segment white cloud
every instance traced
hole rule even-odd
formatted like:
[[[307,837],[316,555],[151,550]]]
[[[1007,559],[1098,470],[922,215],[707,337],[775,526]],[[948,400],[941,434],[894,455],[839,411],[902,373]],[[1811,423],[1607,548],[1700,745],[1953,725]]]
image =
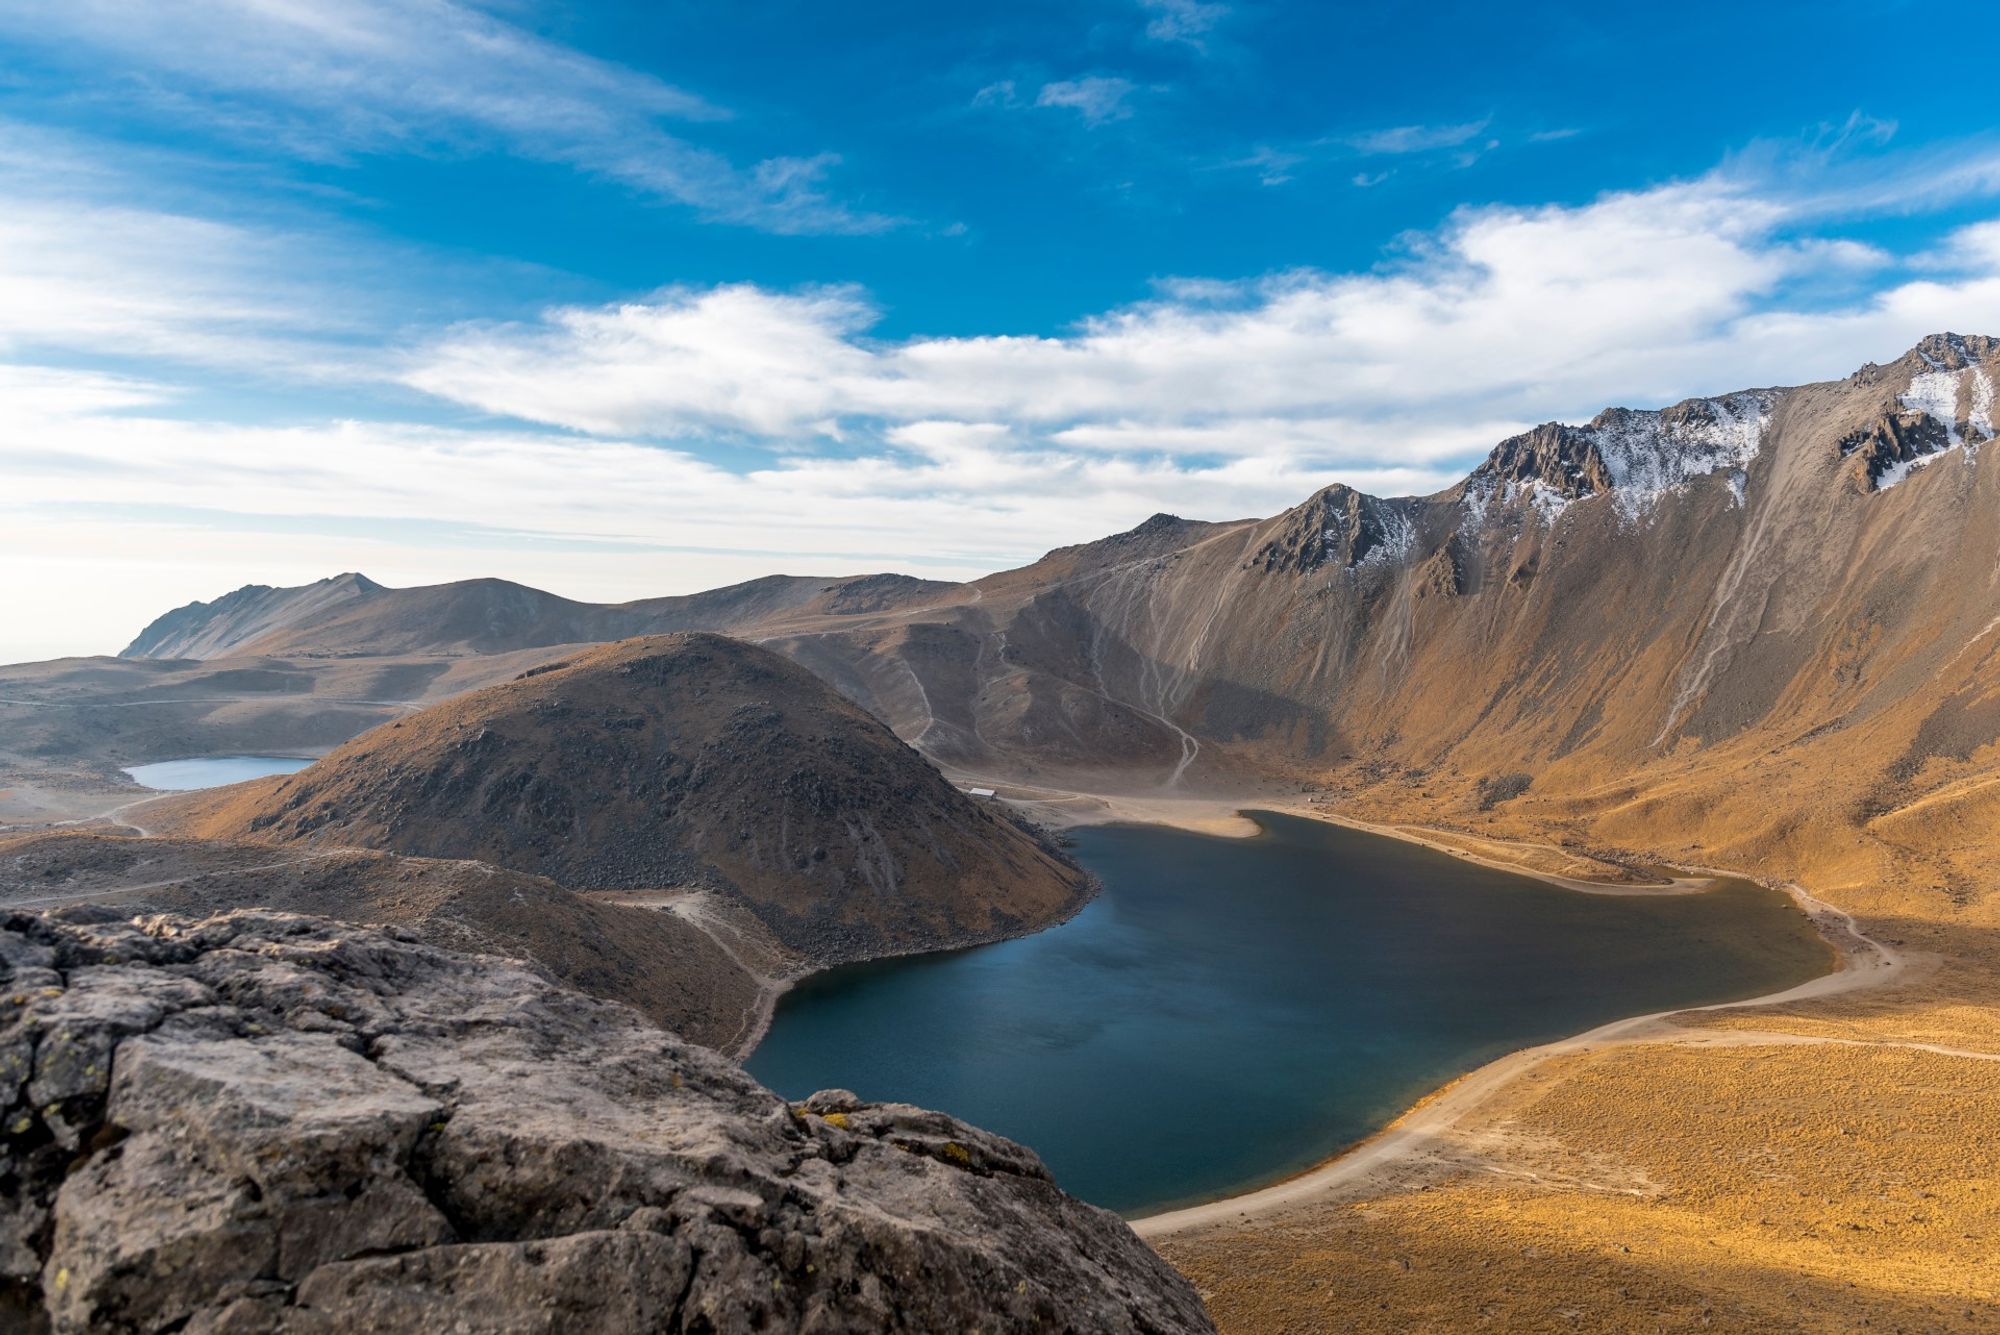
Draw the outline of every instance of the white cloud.
[[[174,117],[206,116],[214,129],[317,154],[477,148],[492,142],[525,156],[568,165],[695,208],[711,218],[783,232],[878,231],[895,220],[850,210],[827,197],[821,187],[832,156],[774,157],[745,167],[661,127],[661,121],[704,122],[727,115],[695,94],[545,39],[455,0],[180,0],[172,4],[131,4],[121,0],[0,0],[0,33],[78,61],[100,81],[106,64],[144,73],[131,96],[156,99]]]
[[[1366,155],[1401,155],[1457,147],[1470,141],[1485,129],[1490,120],[1483,119],[1475,122],[1435,125],[1407,125],[1374,130],[1348,136],[1345,141],[1349,146]]]
[[[994,82],[981,87],[975,94],[972,100],[973,106],[987,106],[1014,107],[1019,105],[1017,85],[1014,80],[1008,79]]]
[[[463,325],[429,348],[406,378],[415,388],[505,415],[606,434],[647,433],[671,436],[706,429],[779,436],[796,434],[818,419],[849,413],[875,393],[875,357],[857,338],[876,316],[854,291],[841,289],[782,294],[738,284],[705,290],[666,289],[642,301],[597,308],[564,308],[549,312],[542,325]]]
[[[284,427],[198,419],[163,371],[128,377],[15,367],[0,373],[0,561],[60,549],[34,567],[91,617],[120,619],[93,647],[110,648],[163,605],[241,582],[363,566],[389,580],[501,573],[589,598],[685,589],[762,572],[893,568],[955,575],[997,568],[1169,509],[1205,519],[1271,513],[1335,479],[1381,494],[1426,493],[1449,483],[1497,439],[1530,422],[1735,388],[1835,376],[1937,330],[2000,331],[2000,223],[1978,223],[1913,257],[1797,232],[1824,226],[1830,191],[1773,193],[1739,163],[1708,178],[1566,206],[1465,209],[1372,270],[1162,282],[1153,300],[1102,313],[1059,335],[881,338],[871,300],[855,288],[671,287],[625,303],[556,306],[538,318],[415,330],[400,352],[352,337],[333,282],[300,289],[295,243],[265,229],[181,213],[21,195],[1,214],[0,351],[23,363],[47,347],[168,364],[191,355],[228,364],[341,366],[354,383],[385,374],[440,400],[525,423],[472,430],[361,421]],[[170,601],[134,534],[152,534],[184,581]],[[105,586],[144,591],[142,606],[94,597]],[[753,463],[719,467],[718,437]],[[0,588],[0,628],[25,592]],[[0,170],[0,197],[22,184]]]
[[[1276,148],[1266,145],[1260,145],[1247,155],[1218,164],[1224,168],[1248,168],[1257,171],[1261,184],[1268,186],[1280,185],[1291,181],[1293,169],[1308,161],[1308,154]]]
[[[831,420],[855,429],[931,420],[1006,424],[1027,441],[1046,435],[1095,449],[1231,452],[1282,422],[1287,450],[1308,451],[1319,429],[1317,458],[1363,452],[1401,463],[1415,433],[1588,414],[1612,401],[1652,402],[1775,379],[1831,374],[1913,331],[1893,323],[1833,340],[1848,352],[1806,355],[1802,339],[1762,345],[1752,332],[1770,325],[1789,286],[1885,263],[1887,256],[1850,243],[1787,240],[1785,206],[1715,179],[1605,197],[1582,207],[1466,209],[1388,269],[1352,274],[1296,273],[1245,284],[1168,284],[1161,299],[1100,315],[1064,337],[995,336],[874,342],[870,307],[852,290],[781,293],[749,286],[670,290],[614,307],[557,309],[533,325],[460,328],[418,351],[407,380],[425,391],[493,412],[594,433],[671,436],[719,430],[802,442]],[[1983,312],[1977,286],[1958,282],[1930,305],[1956,307],[1958,324],[2000,327],[2000,312]],[[1843,330],[1849,313],[1882,313],[1871,301],[1849,311],[1803,311],[1789,319],[1802,329]]]
[[[317,284],[299,279],[305,249],[270,232],[188,215],[72,200],[0,197],[0,351],[68,349],[119,356],[244,365],[295,365],[324,356],[323,342],[352,329],[350,315]]]
[[[466,262],[417,253],[279,204],[265,213],[228,217],[221,202],[197,187],[174,185],[169,178],[202,162],[158,155],[107,150],[101,141],[26,128],[0,120],[0,356],[54,360],[73,357],[244,370],[271,378],[378,382],[388,374],[382,330],[428,304],[428,289],[471,272]]]
[[[120,384],[72,384],[70,376],[14,368],[0,383],[9,429],[0,432],[0,564],[35,578],[0,582],[0,662],[27,653],[112,652],[162,609],[251,581],[298,581],[357,566],[390,583],[501,574],[579,597],[609,599],[690,590],[766,573],[856,573],[882,569],[960,578],[1019,563],[1049,548],[1127,526],[1158,510],[1227,515],[1271,513],[1330,479],[1272,453],[1199,466],[1018,443],[1001,424],[917,420],[894,429],[889,452],[850,458],[790,457],[744,474],[721,469],[688,452],[630,441],[355,422],[286,429],[148,416]],[[1395,488],[1435,482],[1435,474],[1360,466],[1352,481]],[[62,642],[28,636],[61,606]]]
[[[1128,79],[1108,76],[1090,76],[1070,81],[1055,81],[1044,84],[1039,91],[1034,105],[1045,108],[1064,108],[1076,111],[1088,124],[1095,125],[1128,118],[1133,114],[1127,101],[1135,87]]]
[[[1199,49],[1202,45],[1201,38],[1215,27],[1229,11],[1227,6],[1202,0],[1140,0],[1141,7],[1155,15],[1146,26],[1146,34],[1155,40],[1182,43]]]

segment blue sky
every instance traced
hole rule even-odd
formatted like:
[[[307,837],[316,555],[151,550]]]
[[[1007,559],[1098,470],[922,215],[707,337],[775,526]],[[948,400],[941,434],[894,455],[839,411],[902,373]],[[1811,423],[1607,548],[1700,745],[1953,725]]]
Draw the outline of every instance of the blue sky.
[[[590,599],[684,591],[778,570],[977,574],[1171,510],[1211,518],[1271,512],[1336,479],[1388,494],[1447,486],[1502,435],[1538,421],[1740,387],[1837,376],[1937,328],[2000,331],[2000,135],[1982,119],[1975,78],[2000,14],[1891,3],[1739,6],[1353,5],[1147,0],[942,6],[399,0],[0,0],[0,559],[0,660],[115,649],[159,609],[249,582],[292,583],[355,567],[392,584],[495,573]]]

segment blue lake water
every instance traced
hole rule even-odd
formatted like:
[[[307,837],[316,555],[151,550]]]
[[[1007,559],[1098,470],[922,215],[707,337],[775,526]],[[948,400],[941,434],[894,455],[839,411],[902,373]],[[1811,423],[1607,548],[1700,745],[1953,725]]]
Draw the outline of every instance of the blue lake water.
[[[295,773],[312,764],[313,760],[294,757],[244,756],[220,756],[160,762],[129,767],[123,771],[144,787],[167,791],[184,791],[225,785],[270,775]]]
[[[1253,812],[1264,833],[1238,840],[1143,825],[1078,829],[1075,856],[1103,880],[1104,892],[1069,923],[1026,938],[970,950],[841,968],[807,981],[787,996],[747,1069],[792,1099],[830,1086],[944,1110],[1035,1147],[1070,1192],[1129,1215],[1216,1197],[1294,1174],[1374,1132],[1430,1090],[1498,1055],[1633,1014],[1771,993],[1828,971],[1831,952],[1782,894],[1733,879],[1699,896],[1615,897],[1578,893],[1404,843],[1304,818]]]

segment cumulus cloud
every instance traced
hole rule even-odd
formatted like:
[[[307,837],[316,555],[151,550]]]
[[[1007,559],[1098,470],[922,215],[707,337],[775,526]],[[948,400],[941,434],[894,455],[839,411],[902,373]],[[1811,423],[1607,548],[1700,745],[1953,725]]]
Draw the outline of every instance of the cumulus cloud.
[[[336,291],[286,287],[291,243],[253,226],[76,201],[0,212],[0,403],[0,560],[28,561],[37,550],[122,551],[149,531],[181,558],[249,578],[297,577],[304,553],[374,552],[386,579],[504,573],[592,598],[684,589],[777,569],[824,573],[886,567],[957,576],[1000,567],[1168,509],[1206,519],[1272,513],[1336,479],[1381,494],[1425,493],[1451,483],[1498,438],[1538,420],[1584,418],[1610,403],[1653,406],[1692,394],[1834,376],[1942,328],[2000,331],[2000,225],[1980,222],[1908,256],[1821,236],[1834,192],[1772,192],[1738,162],[1706,178],[1564,206],[1466,208],[1370,270],[1162,282],[1152,300],[1100,313],[1052,336],[883,337],[869,294],[851,287],[672,286],[622,302],[559,305],[532,319],[462,323],[408,334],[397,349],[355,335]],[[171,393],[169,372],[126,377],[32,366],[47,348],[169,364],[189,356],[254,366],[341,365],[354,385],[395,377],[377,413],[407,411],[410,389],[493,419],[482,426],[326,421],[286,427],[224,420]],[[206,575],[167,598],[148,583],[144,611],[224,587]],[[70,598],[95,586],[70,570]],[[259,558],[249,531],[282,556]]]
[[[662,126],[724,120],[728,114],[691,92],[547,40],[456,0],[197,0],[135,5],[119,0],[0,0],[0,34],[88,65],[95,78],[108,66],[141,74],[128,95],[156,101],[175,117],[202,116],[219,132],[235,131],[318,155],[494,144],[521,155],[571,166],[691,207],[714,219],[781,232],[868,232],[894,225],[895,219],[850,210],[824,192],[824,176],[837,159],[823,153],[775,157],[743,166]]]
[[[607,599],[685,591],[770,573],[857,573],[887,569],[963,578],[1022,562],[1049,548],[1135,523],[1156,510],[1249,515],[1273,512],[1322,484],[1322,473],[1271,452],[1185,466],[1172,461],[1016,442],[1001,423],[914,421],[894,428],[884,449],[856,457],[789,456],[737,473],[686,450],[631,440],[355,421],[288,427],[177,418],[160,413],[148,386],[17,366],[0,375],[8,429],[0,433],[0,562],[22,578],[0,582],[0,661],[58,652],[112,652],[161,609],[255,580],[302,581],[356,566],[393,584],[501,574],[579,597]],[[1429,473],[1361,466],[1354,481],[1399,490],[1433,481]],[[51,624],[64,628],[62,643],[32,637]]]
[[[462,325],[425,350],[406,378],[416,388],[499,414],[604,434],[643,433],[674,437],[705,429],[773,436],[795,435],[819,420],[853,413],[880,393],[875,356],[859,339],[876,314],[851,288],[779,294],[745,284],[705,289],[668,288],[639,301],[604,307],[568,307],[550,311],[540,323]]]
[[[415,351],[406,380],[417,388],[489,412],[586,432],[672,437],[706,430],[802,441],[836,422],[865,435],[872,424],[947,421],[1007,424],[1020,439],[1052,438],[1080,448],[1238,454],[1261,432],[1295,452],[1407,462],[1412,442],[1472,424],[1495,430],[1556,415],[1585,416],[1610,402],[1658,402],[1704,391],[1832,374],[1927,331],[1906,312],[1952,310],[1958,323],[2000,325],[2000,311],[1982,319],[1983,288],[1963,274],[1942,285],[1921,279],[1839,308],[1783,309],[1787,291],[1888,263],[1888,256],[1847,242],[1789,239],[1787,207],[1718,177],[1603,198],[1580,207],[1466,209],[1387,268],[1358,273],[1295,272],[1251,282],[1170,284],[1159,299],[1098,315],[1066,335],[872,340],[870,305],[854,290],[672,289],[611,307],[562,307],[529,324],[461,327]],[[1966,232],[1953,254],[1987,256],[1987,232]]]

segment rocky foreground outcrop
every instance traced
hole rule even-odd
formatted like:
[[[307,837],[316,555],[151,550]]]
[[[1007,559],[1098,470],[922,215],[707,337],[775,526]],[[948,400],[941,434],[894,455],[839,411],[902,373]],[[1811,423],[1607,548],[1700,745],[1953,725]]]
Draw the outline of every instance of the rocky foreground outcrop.
[[[508,961],[440,951],[397,933],[266,911],[108,922],[105,910],[0,917],[0,1329],[73,1331],[733,1331],[766,1330],[1198,1331],[1211,1329],[1193,1292],[1115,1217],[1062,1194],[1031,1151],[938,1114],[826,1092],[795,1110],[728,1062],[647,1024],[633,1011],[562,989]]]

